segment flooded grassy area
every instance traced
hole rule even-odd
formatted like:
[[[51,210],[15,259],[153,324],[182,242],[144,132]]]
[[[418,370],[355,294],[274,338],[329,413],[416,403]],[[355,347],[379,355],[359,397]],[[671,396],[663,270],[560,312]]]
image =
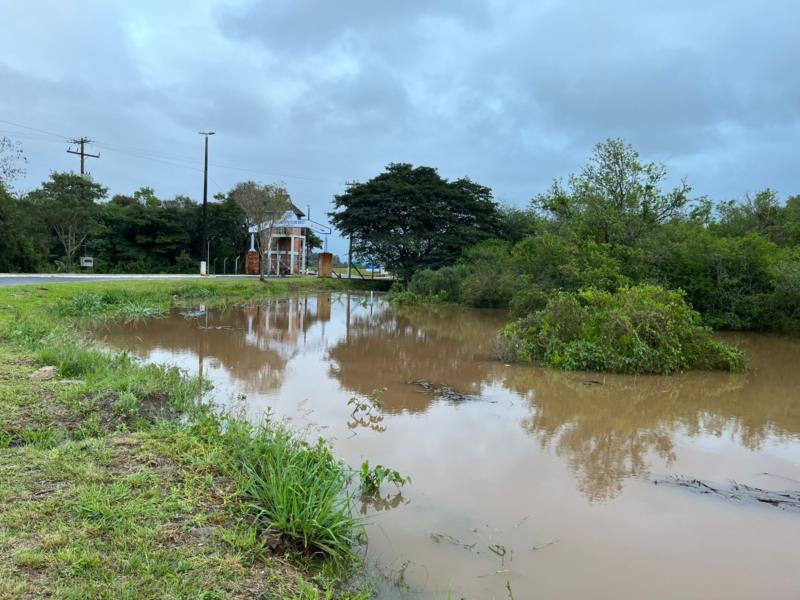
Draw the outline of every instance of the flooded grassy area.
[[[666,377],[564,373],[497,362],[490,357],[495,334],[507,318],[503,313],[444,306],[391,307],[376,294],[330,292],[277,297],[240,307],[173,310],[160,317],[106,326],[95,332],[105,343],[157,363],[176,365],[213,382],[212,399],[221,406],[257,423],[269,410],[311,438],[322,436],[332,443],[335,454],[357,468],[364,459],[392,467],[413,480],[401,490],[384,483],[380,498],[365,499],[358,508],[368,519],[368,576],[381,597],[468,598],[592,597],[707,598],[710,581],[717,598],[793,598],[800,595],[795,560],[800,518],[796,513],[652,483],[676,475],[725,484],[734,481],[767,490],[800,489],[800,339],[752,334],[724,335],[746,352],[751,370],[745,373],[692,372]]]
[[[118,319],[139,320],[204,303],[222,307],[245,301],[261,301],[294,289],[343,289],[340,283],[307,279],[262,284],[257,281],[184,283],[173,282],[65,284],[0,288],[0,598],[278,598],[290,600],[315,600],[337,589],[337,598],[366,598],[366,594],[342,588],[341,581],[358,563],[352,560],[362,528],[351,511],[350,469],[332,455],[327,444],[308,444],[274,420],[259,427],[213,412],[203,397],[207,383],[167,365],[144,363],[127,354],[99,347],[86,328]]]

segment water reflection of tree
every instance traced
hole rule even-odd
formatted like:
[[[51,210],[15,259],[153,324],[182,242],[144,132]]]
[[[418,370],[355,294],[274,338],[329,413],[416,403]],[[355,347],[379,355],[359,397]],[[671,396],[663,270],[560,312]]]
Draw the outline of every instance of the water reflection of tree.
[[[176,354],[194,354],[198,361],[198,371],[202,371],[206,363],[222,367],[233,378],[243,383],[245,389],[263,393],[277,389],[281,385],[285,368],[290,359],[295,356],[309,329],[314,323],[329,321],[331,314],[331,294],[319,294],[266,299],[259,303],[193,313],[176,311],[166,317],[122,325],[112,325],[98,332],[112,345],[148,354],[158,350]]]
[[[335,319],[350,317],[346,335],[329,350],[330,372],[345,389],[365,397],[386,386],[380,397],[381,409],[389,413],[426,411],[435,398],[406,383],[420,378],[478,396],[489,385],[497,383],[529,400],[530,413],[521,424],[543,447],[552,448],[567,461],[583,494],[595,501],[616,496],[627,477],[646,476],[653,456],[669,464],[675,457],[674,441],[677,435],[732,435],[745,447],[757,451],[768,439],[800,437],[800,403],[796,402],[800,385],[800,342],[794,339],[749,334],[731,339],[746,351],[754,367],[753,372],[742,375],[694,372],[668,377],[632,377],[572,374],[519,366],[508,367],[486,359],[496,333],[505,317],[502,313],[470,311],[448,307],[411,307],[391,310],[380,304],[366,308],[357,302],[346,312],[346,295],[336,299]],[[122,328],[108,337],[112,344],[149,351],[159,348],[177,352],[193,352],[220,362],[236,379],[253,384],[260,391],[278,388],[287,362],[303,341],[311,323],[331,319],[330,295],[311,296],[306,308],[277,298],[255,308],[214,313],[210,326],[226,328],[199,330],[199,321],[173,317]],[[584,385],[588,379],[601,381],[602,385]]]
[[[757,450],[770,438],[796,438],[800,433],[800,404],[795,401],[800,384],[800,344],[796,340],[749,334],[733,340],[747,352],[755,370],[742,376],[718,372],[693,372],[667,377],[637,377],[556,372],[528,366],[509,366],[484,360],[503,315],[456,310],[445,307],[417,307],[378,314],[372,319],[352,319],[349,338],[331,349],[332,373],[346,389],[365,395],[382,386],[389,386],[382,399],[386,411],[425,411],[433,399],[402,383],[415,379],[425,379],[477,395],[487,384],[498,383],[528,399],[531,413],[521,423],[544,447],[552,448],[565,459],[575,475],[581,492],[594,501],[615,497],[627,478],[647,475],[654,456],[668,465],[675,459],[674,441],[677,435],[732,435],[748,449]]]
[[[543,447],[552,447],[565,458],[578,479],[580,489],[589,499],[598,500],[612,497],[620,491],[625,477],[646,475],[649,469],[648,454],[657,455],[668,465],[675,459],[673,440],[679,433],[694,437],[702,434],[735,436],[745,447],[756,451],[769,437],[796,437],[800,432],[800,414],[791,390],[785,386],[786,366],[775,368],[766,363],[758,372],[744,375],[693,372],[670,377],[644,377],[604,376],[600,385],[586,384],[588,379],[597,379],[597,375],[570,374],[532,368],[514,368],[503,378],[506,386],[530,397],[531,415],[522,421],[523,427],[535,435]]]
[[[484,362],[476,361],[476,356],[485,355],[496,329],[485,321],[466,311],[381,310],[371,315],[352,315],[347,336],[329,350],[330,372],[346,389],[366,397],[379,388],[386,388],[380,395],[381,409],[392,414],[403,411],[424,412],[434,400],[434,395],[420,393],[409,381],[424,379],[471,394],[479,394],[488,376],[488,365]]]

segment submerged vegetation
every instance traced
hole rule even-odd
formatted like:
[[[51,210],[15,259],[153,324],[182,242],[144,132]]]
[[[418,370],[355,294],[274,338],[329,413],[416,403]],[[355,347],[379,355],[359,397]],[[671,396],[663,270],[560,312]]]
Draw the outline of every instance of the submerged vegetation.
[[[615,293],[594,289],[583,290],[577,293],[559,292],[548,301],[546,307],[508,325],[502,333],[502,348],[506,359],[541,363],[564,370],[588,370],[627,373],[644,373],[667,374],[688,369],[719,369],[737,372],[746,369],[744,355],[740,350],[712,338],[710,329],[701,325],[699,315],[686,304],[682,293],[653,286],[622,287]]]
[[[355,562],[361,523],[351,512],[353,471],[332,456],[324,442],[307,443],[280,423],[266,421],[257,427],[217,413],[200,399],[206,384],[173,368],[142,364],[126,354],[110,352],[96,346],[83,330],[84,319],[152,315],[175,305],[242,301],[287,291],[287,286],[342,288],[345,282],[295,280],[265,285],[254,282],[63,284],[0,288],[0,597],[233,598],[269,597],[295,599],[331,597],[331,587]],[[53,374],[33,375],[42,364],[55,367]]]

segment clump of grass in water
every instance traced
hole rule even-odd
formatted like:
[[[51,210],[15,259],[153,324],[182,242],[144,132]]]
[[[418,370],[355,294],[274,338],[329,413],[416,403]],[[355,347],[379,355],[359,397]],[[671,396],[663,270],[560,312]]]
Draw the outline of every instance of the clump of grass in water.
[[[315,444],[308,444],[282,424],[268,421],[258,426],[227,418],[216,430],[225,451],[240,494],[245,499],[261,530],[280,535],[283,542],[310,556],[319,555],[344,565],[356,559],[353,549],[363,528],[359,519],[353,516],[352,506],[353,496],[348,490],[350,471],[346,465],[333,457],[328,446],[321,439]]]

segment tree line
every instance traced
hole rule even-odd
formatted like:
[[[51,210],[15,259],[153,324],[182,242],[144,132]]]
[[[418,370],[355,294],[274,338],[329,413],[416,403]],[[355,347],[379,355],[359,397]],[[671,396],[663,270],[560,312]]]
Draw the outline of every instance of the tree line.
[[[519,318],[543,309],[554,293],[593,289],[612,293],[627,287],[647,284],[685,292],[686,301],[701,314],[705,324],[722,329],[790,330],[800,328],[800,195],[782,199],[770,188],[737,200],[715,202],[705,197],[693,197],[689,183],[667,186],[667,171],[662,164],[642,161],[637,151],[622,140],[611,139],[597,145],[583,169],[532,198],[527,208],[503,207],[494,200],[490,189],[466,179],[447,181],[433,169],[396,163],[368,182],[354,184],[335,198],[331,220],[345,235],[352,236],[354,253],[364,259],[381,263],[408,282],[408,293],[423,301],[458,302],[477,307],[509,308]]]
[[[184,194],[167,199],[159,198],[151,187],[142,187],[130,195],[118,194],[108,198],[108,189],[90,178],[67,172],[55,172],[37,188],[25,194],[13,194],[9,182],[23,172],[21,148],[0,137],[0,272],[40,272],[77,270],[79,256],[94,257],[94,271],[106,273],[198,273],[203,235],[202,205]],[[266,220],[265,211],[287,211],[290,201],[289,194],[281,184],[262,185],[244,181],[225,194],[219,194],[208,205],[208,237],[210,244],[210,268],[212,272],[233,272],[236,255],[241,257],[249,248],[247,242],[248,225]],[[310,231],[306,233],[311,247],[321,247],[322,241]],[[245,267],[240,259],[239,272]]]

